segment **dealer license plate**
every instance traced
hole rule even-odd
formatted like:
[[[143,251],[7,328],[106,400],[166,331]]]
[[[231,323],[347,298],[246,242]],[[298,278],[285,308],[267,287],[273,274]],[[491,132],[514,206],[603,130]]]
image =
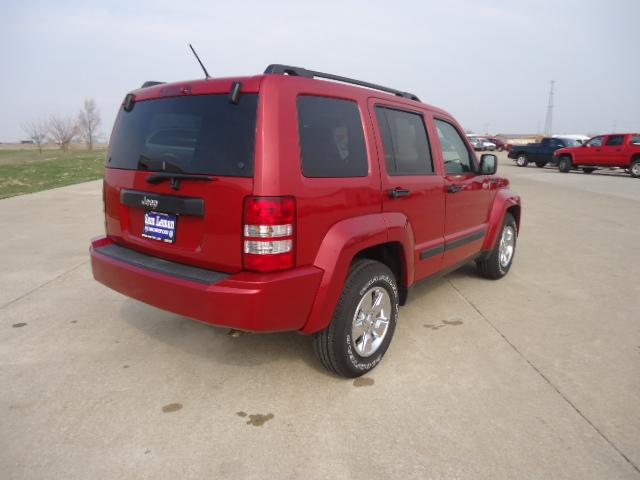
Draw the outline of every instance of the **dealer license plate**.
[[[144,219],[144,225],[142,235],[144,237],[168,243],[174,243],[176,234],[177,215],[150,211],[146,211]]]

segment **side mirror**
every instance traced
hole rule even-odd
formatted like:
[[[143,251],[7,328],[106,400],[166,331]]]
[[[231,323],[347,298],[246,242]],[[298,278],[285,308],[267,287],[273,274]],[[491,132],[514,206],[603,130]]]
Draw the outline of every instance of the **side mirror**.
[[[496,155],[492,154],[482,154],[480,162],[480,174],[485,175],[494,175],[497,170],[497,159]]]

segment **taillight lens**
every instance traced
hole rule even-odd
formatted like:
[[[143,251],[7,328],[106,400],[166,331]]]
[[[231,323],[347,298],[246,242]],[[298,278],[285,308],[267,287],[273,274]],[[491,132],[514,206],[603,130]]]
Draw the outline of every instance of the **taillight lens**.
[[[294,267],[295,205],[294,197],[247,197],[244,204],[243,247],[243,263],[245,269],[262,272],[282,270]]]

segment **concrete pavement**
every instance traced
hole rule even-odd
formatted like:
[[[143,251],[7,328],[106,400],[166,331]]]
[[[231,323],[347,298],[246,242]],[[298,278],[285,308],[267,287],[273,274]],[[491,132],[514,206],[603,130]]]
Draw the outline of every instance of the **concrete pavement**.
[[[89,478],[296,478],[571,479],[640,479],[640,289],[638,259],[640,242],[639,181],[620,176],[561,174],[547,169],[519,169],[503,159],[500,169],[524,198],[523,228],[512,271],[497,283],[480,279],[470,267],[433,282],[418,285],[400,314],[399,328],[384,361],[368,376],[353,382],[325,374],[313,356],[310,339],[296,334],[248,335],[235,339],[218,330],[120,296],[92,280],[87,257],[88,239],[103,232],[99,181],[0,201],[0,220],[4,230],[0,246],[0,479]]]

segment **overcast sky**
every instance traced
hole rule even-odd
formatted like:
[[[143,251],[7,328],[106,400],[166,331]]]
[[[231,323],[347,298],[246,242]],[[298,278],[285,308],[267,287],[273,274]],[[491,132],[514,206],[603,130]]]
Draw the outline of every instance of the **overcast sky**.
[[[193,43],[212,76],[229,76],[261,73],[269,63],[285,63],[365,80],[416,93],[423,101],[450,111],[465,128],[480,132],[535,132],[543,129],[550,79],[556,80],[554,133],[606,133],[610,131],[640,131],[640,0],[432,1],[375,0],[269,1],[157,1],[29,1],[0,0],[0,141],[15,141],[26,137],[20,126],[26,121],[55,114],[75,116],[85,97],[95,98],[103,117],[102,133],[108,137],[118,106],[127,91],[138,87],[146,80],[179,81],[203,76],[186,43]]]

